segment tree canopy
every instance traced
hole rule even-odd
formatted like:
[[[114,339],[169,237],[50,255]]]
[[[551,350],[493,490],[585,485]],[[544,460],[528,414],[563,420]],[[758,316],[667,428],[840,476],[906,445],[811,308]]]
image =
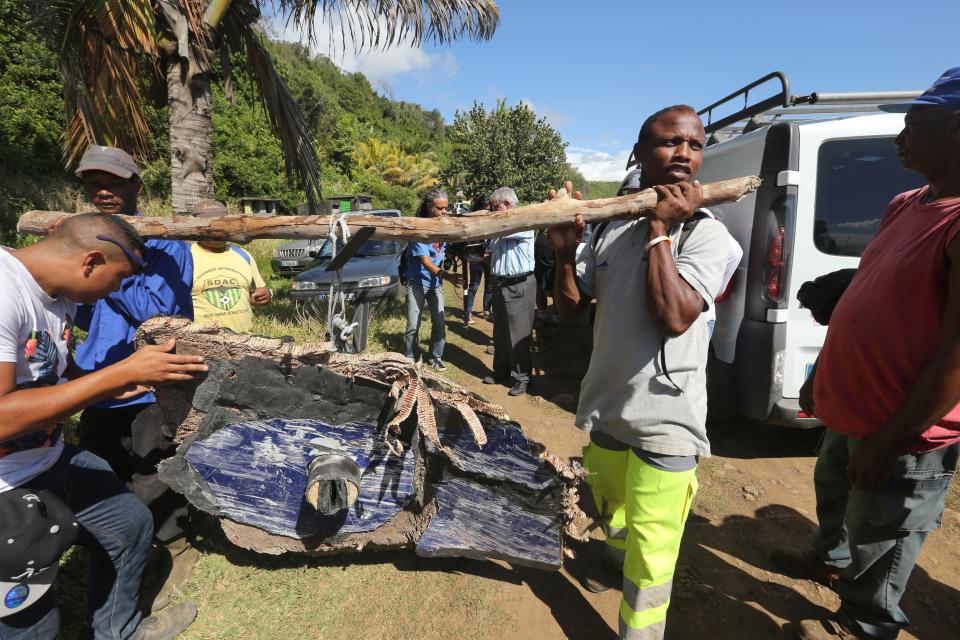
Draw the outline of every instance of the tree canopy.
[[[63,125],[62,82],[59,75],[57,56],[25,27],[30,16],[20,0],[0,0],[0,175],[0,242],[7,244],[16,241],[13,229],[18,214],[34,205],[48,193],[55,190],[64,178],[59,140]]]
[[[450,136],[453,143],[453,154],[444,177],[453,182],[471,198],[487,194],[501,186],[513,187],[521,201],[528,202],[542,200],[551,187],[561,186],[570,173],[566,161],[565,144],[557,131],[543,118],[539,118],[524,104],[509,106],[503,101],[499,101],[491,111],[476,102],[469,111],[456,113]]]

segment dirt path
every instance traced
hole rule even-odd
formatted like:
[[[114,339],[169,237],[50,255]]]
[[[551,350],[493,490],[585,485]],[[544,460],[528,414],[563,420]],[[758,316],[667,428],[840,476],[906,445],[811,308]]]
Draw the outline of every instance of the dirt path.
[[[771,550],[780,546],[803,548],[814,530],[815,510],[812,476],[818,433],[774,428],[741,421],[710,428],[715,456],[703,462],[699,474],[701,487],[687,528],[670,611],[667,637],[677,639],[709,638],[734,639],[779,637],[782,623],[803,617],[820,616],[836,609],[839,601],[833,592],[812,582],[794,580],[778,574],[766,558]],[[537,365],[543,372],[527,397],[511,398],[503,387],[478,384],[493,358],[483,352],[491,325],[481,320],[470,328],[452,319],[448,324],[447,358],[457,369],[452,376],[466,386],[504,406],[532,437],[562,456],[576,457],[587,438],[573,427],[573,408],[589,354],[588,325],[551,327],[537,333]],[[557,575],[517,571],[524,583],[503,585],[504,624],[494,637],[534,639],[559,638],[611,638],[616,625],[620,591],[597,595],[582,590],[574,576],[586,561],[584,552]],[[914,626],[900,638],[936,639],[956,637],[960,616],[960,514],[948,508],[944,528],[931,534],[902,604]]]

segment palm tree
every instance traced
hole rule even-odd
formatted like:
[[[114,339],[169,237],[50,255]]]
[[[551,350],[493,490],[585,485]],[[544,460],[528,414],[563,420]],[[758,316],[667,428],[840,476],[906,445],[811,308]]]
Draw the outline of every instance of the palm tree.
[[[357,168],[362,172],[376,176],[388,183],[407,187],[419,193],[439,184],[439,168],[430,157],[405,153],[396,142],[385,142],[370,137],[367,142],[358,143],[353,155]]]
[[[338,27],[352,35],[359,48],[387,47],[404,40],[418,44],[427,39],[443,44],[462,37],[490,39],[499,21],[495,0],[51,0],[34,0],[35,24],[59,51],[67,121],[64,138],[67,163],[74,164],[90,144],[109,144],[126,149],[137,157],[149,157],[153,147],[144,105],[166,99],[169,115],[173,211],[185,212],[194,201],[213,196],[212,177],[211,60],[219,54],[226,84],[229,88],[231,53],[242,52],[275,132],[283,146],[287,175],[297,175],[312,206],[317,206],[321,192],[313,135],[282,78],[277,73],[257,27],[263,7],[269,6],[313,39],[315,19],[321,15],[339,17]]]

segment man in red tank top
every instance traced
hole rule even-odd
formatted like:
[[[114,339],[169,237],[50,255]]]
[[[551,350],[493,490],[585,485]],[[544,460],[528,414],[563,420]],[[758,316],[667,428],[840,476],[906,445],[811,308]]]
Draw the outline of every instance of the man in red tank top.
[[[809,552],[776,551],[771,559],[794,574],[824,582],[839,594],[842,606],[830,620],[805,620],[793,626],[797,637],[812,640],[832,638],[894,639],[909,622],[899,605],[924,540],[940,523],[948,488],[960,454],[960,212],[960,67],[947,71],[926,93],[906,105],[889,105],[885,110],[906,112],[905,127],[896,140],[902,165],[926,178],[930,185],[898,196],[888,205],[877,233],[862,256],[858,272],[834,310],[823,349],[812,374],[800,392],[801,407],[827,424],[814,473],[819,531]]]

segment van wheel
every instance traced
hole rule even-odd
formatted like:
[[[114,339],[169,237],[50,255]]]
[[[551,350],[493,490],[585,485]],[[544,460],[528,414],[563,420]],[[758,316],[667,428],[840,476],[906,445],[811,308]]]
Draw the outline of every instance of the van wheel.
[[[717,359],[712,345],[710,345],[708,358],[707,371],[708,413],[708,423],[723,423],[731,421],[736,413],[736,403],[733,391],[732,366]]]

